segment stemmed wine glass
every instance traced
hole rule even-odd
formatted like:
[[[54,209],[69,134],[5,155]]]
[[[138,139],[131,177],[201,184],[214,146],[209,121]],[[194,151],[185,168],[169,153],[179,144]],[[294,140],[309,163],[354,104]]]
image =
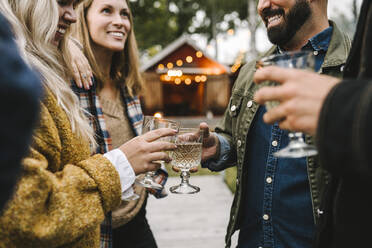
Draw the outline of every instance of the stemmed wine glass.
[[[181,170],[180,176],[182,180],[180,184],[170,188],[170,192],[180,194],[191,194],[199,192],[201,188],[189,184],[190,172],[188,171],[192,168],[199,166],[201,161],[202,149],[203,131],[199,129],[195,128],[180,128],[175,138],[175,143],[177,147],[175,150],[171,151],[171,157],[172,159],[171,164]]]
[[[289,52],[278,54],[272,55],[264,58],[257,62],[256,67],[257,68],[273,65],[285,68],[292,68],[310,70],[314,71],[315,67],[315,57],[312,51],[299,51],[297,52]],[[290,140],[288,146],[280,150],[273,155],[277,157],[292,158],[297,158],[316,155],[317,151],[315,146],[304,143],[304,135],[300,132],[289,132],[288,137],[289,135]],[[280,103],[273,101],[268,101],[265,105],[268,110],[278,105]],[[266,82],[266,85],[275,85],[275,82]]]
[[[142,128],[142,134],[143,134],[150,131],[161,128],[171,128],[177,130],[179,129],[180,124],[177,122],[157,117],[151,116],[144,116],[144,118]],[[155,173],[154,171],[150,171],[145,173],[145,177],[141,179],[137,178],[136,181],[137,184],[142,186],[142,187],[155,189],[159,190],[163,189],[163,186],[157,183],[153,180]],[[171,142],[174,137],[170,136],[166,137],[162,137],[161,140]],[[163,165],[164,165],[164,161],[153,161]]]

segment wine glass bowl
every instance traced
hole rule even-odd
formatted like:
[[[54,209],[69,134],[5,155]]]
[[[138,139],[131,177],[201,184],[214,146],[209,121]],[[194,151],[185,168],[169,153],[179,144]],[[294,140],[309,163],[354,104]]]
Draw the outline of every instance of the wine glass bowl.
[[[178,185],[170,187],[170,192],[178,194],[191,194],[199,192],[200,188],[196,186],[189,184],[190,172],[189,172],[191,168],[197,167],[200,165],[202,152],[202,144],[203,134],[202,130],[195,128],[180,128],[175,138],[175,143],[177,148],[170,153],[172,158],[171,165],[178,168],[181,172],[180,176],[181,178],[181,183]]]
[[[142,134],[154,130],[161,128],[171,128],[177,130],[179,130],[178,129],[180,125],[178,122],[161,118],[152,116],[145,116],[143,120],[142,130]],[[158,190],[162,190],[163,186],[162,185],[155,182],[154,179],[155,171],[150,171],[145,173],[145,177],[141,179],[137,178],[135,183],[143,187]],[[168,137],[163,137],[157,140],[159,140],[173,142],[174,136],[166,136]],[[164,166],[164,161],[152,161],[161,164],[163,168]],[[169,154],[168,150],[167,153]]]
[[[290,52],[286,52],[265,57],[260,60],[256,64],[256,69],[264,67],[273,65],[278,66],[284,68],[289,68],[309,70],[314,71],[315,69],[315,57],[312,51],[305,51]],[[274,154],[275,157],[294,158],[298,158],[302,157],[313,156],[317,154],[316,146],[310,145],[305,143],[302,132],[290,132],[288,135],[290,140],[288,146],[280,150]],[[265,103],[266,110],[269,110],[279,105],[279,102],[273,101],[269,101]],[[278,83],[268,81],[263,84],[269,86],[274,86]]]

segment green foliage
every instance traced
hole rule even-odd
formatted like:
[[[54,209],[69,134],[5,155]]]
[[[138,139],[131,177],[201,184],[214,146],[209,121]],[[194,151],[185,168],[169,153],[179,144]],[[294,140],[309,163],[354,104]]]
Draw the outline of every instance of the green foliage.
[[[258,1],[256,0],[229,0],[227,1],[221,0],[146,0],[130,0],[131,8],[134,15],[134,24],[137,40],[141,51],[149,49],[151,47],[159,45],[163,47],[176,39],[184,33],[198,33],[206,35],[210,41],[217,33],[223,31],[217,24],[223,22],[228,24],[227,28],[235,28],[236,23],[236,19],[245,20],[248,12],[247,1]],[[201,20],[196,20],[197,13],[204,13],[204,18]],[[232,13],[237,13],[231,18],[226,18],[226,16]],[[223,28],[226,29],[226,24]]]
[[[169,12],[167,4],[167,0],[161,0],[157,1],[149,0],[139,0],[135,2],[131,2],[131,7],[134,17],[134,28],[136,36],[140,50],[147,49],[155,45],[162,45],[167,44],[175,39],[175,33],[178,29],[178,27],[172,24],[175,18],[173,13]],[[156,1],[159,4],[155,4]]]
[[[226,20],[225,16],[234,12],[235,12],[239,15],[237,17],[242,20],[247,18],[247,1],[237,0],[222,1],[220,0],[204,0],[200,1],[199,0],[200,10],[205,11],[206,17],[201,25],[195,29],[195,33],[202,33],[207,35],[209,39],[213,37],[213,28],[217,25],[217,32],[226,30],[218,30],[218,26],[217,24],[226,21],[228,25],[227,29],[231,28],[235,28],[235,23],[233,19]]]

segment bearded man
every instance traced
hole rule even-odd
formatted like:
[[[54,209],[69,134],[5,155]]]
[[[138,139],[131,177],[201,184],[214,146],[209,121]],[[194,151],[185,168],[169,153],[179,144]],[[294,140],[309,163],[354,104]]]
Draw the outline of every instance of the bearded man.
[[[275,152],[288,145],[288,132],[280,129],[278,124],[270,125],[264,123],[262,118],[266,111],[265,107],[254,102],[253,96],[261,86],[254,84],[252,79],[254,74],[256,61],[252,61],[242,68],[233,89],[229,105],[222,120],[213,133],[209,133],[207,123],[201,123],[200,127],[206,130],[205,135],[203,153],[203,166],[215,171],[219,171],[232,166],[237,166],[236,192],[231,210],[229,226],[226,237],[226,247],[231,247],[231,237],[236,230],[240,230],[238,242],[238,248],[257,248],[262,247],[269,248],[306,248],[311,247],[317,219],[323,212],[318,208],[323,189],[330,179],[328,174],[323,170],[319,168],[316,157],[297,158],[293,159],[277,158],[273,156]],[[269,39],[275,45],[262,56],[288,51],[309,50],[313,52],[316,58],[316,71],[341,78],[343,69],[350,47],[350,41],[327,16],[327,0],[259,0],[257,9],[266,26]],[[312,137],[307,136],[305,140],[309,144],[313,143]]]

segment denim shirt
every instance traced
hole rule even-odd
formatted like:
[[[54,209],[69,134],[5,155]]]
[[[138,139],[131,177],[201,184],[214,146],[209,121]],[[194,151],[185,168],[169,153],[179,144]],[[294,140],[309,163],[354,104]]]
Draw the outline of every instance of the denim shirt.
[[[294,159],[274,158],[273,153],[287,146],[289,141],[288,132],[280,129],[277,124],[268,125],[263,122],[262,117],[266,111],[265,107],[259,107],[247,138],[246,162],[244,174],[246,178],[242,198],[243,209],[238,246],[242,248],[261,247],[273,247],[278,248],[299,247],[303,248],[311,247],[312,240],[315,227],[313,217],[312,207],[306,162],[306,158]],[[316,57],[316,72],[321,68],[332,34],[332,27],[329,27],[309,40],[307,44],[303,49],[312,49]],[[230,149],[228,142],[219,134],[221,146],[221,159],[218,164],[222,163]]]

